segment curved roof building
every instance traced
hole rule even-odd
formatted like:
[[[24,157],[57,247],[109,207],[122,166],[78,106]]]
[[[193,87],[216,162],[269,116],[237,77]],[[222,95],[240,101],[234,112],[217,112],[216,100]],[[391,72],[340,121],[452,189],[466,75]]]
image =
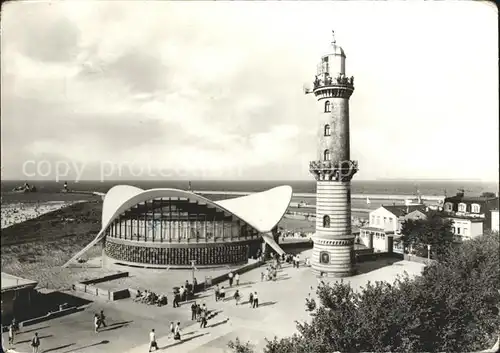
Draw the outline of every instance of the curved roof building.
[[[197,266],[211,266],[244,263],[259,250],[262,239],[279,253],[283,252],[270,234],[286,212],[292,197],[292,187],[282,186],[246,196],[215,202],[192,192],[167,188],[144,190],[133,186],[119,185],[110,189],[104,197],[102,216],[102,227],[95,239],[71,259],[65,266],[77,259],[98,242],[104,241],[104,251],[107,258],[119,263],[134,265],[162,267],[184,267],[191,266],[191,261],[196,260]]]

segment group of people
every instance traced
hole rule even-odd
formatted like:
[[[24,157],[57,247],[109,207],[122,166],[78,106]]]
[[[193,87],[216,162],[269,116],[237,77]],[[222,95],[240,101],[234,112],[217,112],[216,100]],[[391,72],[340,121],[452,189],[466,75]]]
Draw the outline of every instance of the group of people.
[[[14,345],[15,341],[15,337],[16,333],[20,330],[15,320],[14,318],[9,326],[8,331],[9,342],[8,340],[9,346]],[[31,340],[30,344],[32,348],[32,352],[34,353],[38,353],[39,348],[40,344],[40,339],[37,332],[35,332],[34,335]],[[2,349],[3,347],[3,338],[2,340]]]
[[[180,341],[181,339],[180,322],[177,322],[176,326],[172,321],[170,324],[170,333],[172,336],[174,340],[176,340]],[[156,337],[155,329],[154,330],[153,328],[149,334],[149,350],[147,351],[151,352],[153,348],[157,351],[159,349]]]
[[[105,320],[106,319],[104,313],[102,309],[98,315],[97,312],[94,316],[94,323],[95,333],[97,333],[101,326],[106,327],[107,327]]]
[[[193,302],[191,306],[191,320],[196,320],[194,321],[200,322],[200,328],[206,328],[208,317],[209,312],[204,302],[201,306],[195,302]]]
[[[158,295],[152,291],[144,290],[144,293],[137,289],[137,293],[135,298],[134,301],[144,303],[149,305],[153,305],[162,306],[168,304],[168,300],[166,296],[167,295],[162,294]]]

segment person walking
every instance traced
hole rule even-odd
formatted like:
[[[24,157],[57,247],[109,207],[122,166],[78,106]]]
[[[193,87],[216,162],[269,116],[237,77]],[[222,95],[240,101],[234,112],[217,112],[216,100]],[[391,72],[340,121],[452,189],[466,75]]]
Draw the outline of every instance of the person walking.
[[[8,339],[9,345],[15,344],[14,343],[15,337],[14,326],[11,322],[11,326],[10,324],[8,333],[9,341]]]
[[[222,297],[222,301],[225,301],[225,290],[223,286],[222,286],[220,290],[219,296],[220,296],[221,299]]]
[[[193,280],[193,295],[196,294],[197,290],[198,282],[197,284],[197,280],[195,277]]]
[[[152,348],[155,348],[155,351],[158,350],[158,347],[156,339],[155,331],[156,330],[152,329],[149,335],[149,352],[151,352]]]
[[[174,340],[181,340],[180,327],[180,322],[177,322],[177,325],[175,326],[174,333]]]
[[[229,281],[229,286],[232,287],[233,281],[233,276],[234,276],[232,272],[231,271],[228,275]]]
[[[254,292],[253,301],[252,309],[253,308],[258,308],[258,297],[257,292]]]
[[[236,282],[236,286],[239,286],[239,283],[240,277],[238,273],[236,273],[234,278]]]
[[[239,290],[236,290],[235,295],[234,293],[234,297],[236,304],[237,305],[238,305],[240,300],[240,295]]]
[[[99,326],[107,327],[107,326],[105,322],[105,316],[103,312],[103,310],[100,311],[99,320],[100,318],[99,322],[100,324]]]
[[[194,303],[191,306],[191,320],[196,320],[197,318],[197,310],[198,306],[197,306],[196,302],[192,302]]]
[[[100,322],[98,314],[95,314],[94,317],[94,323],[95,333],[98,333],[99,325],[100,327]]]
[[[218,284],[217,284],[214,289],[215,296],[215,300],[218,301],[219,299],[220,289]]]
[[[172,321],[170,324],[170,332],[172,335],[173,338],[175,331],[174,324]]]
[[[38,353],[38,351],[40,344],[40,340],[36,331],[34,335],[34,336],[31,341],[32,351],[34,353]]]
[[[173,307],[175,308],[181,306],[179,305],[180,297],[180,293],[178,292],[177,291],[174,295],[173,303]]]
[[[180,291],[180,301],[184,301],[185,299],[185,291],[186,291],[184,287],[185,286],[181,286]]]
[[[253,302],[254,298],[253,292],[250,292],[249,299],[249,303],[251,308],[253,306]]]
[[[196,308],[197,318],[198,323],[201,319],[201,315],[203,311],[200,305],[198,304]]]
[[[202,311],[201,313],[200,328],[206,328],[207,322],[207,315],[206,311]]]

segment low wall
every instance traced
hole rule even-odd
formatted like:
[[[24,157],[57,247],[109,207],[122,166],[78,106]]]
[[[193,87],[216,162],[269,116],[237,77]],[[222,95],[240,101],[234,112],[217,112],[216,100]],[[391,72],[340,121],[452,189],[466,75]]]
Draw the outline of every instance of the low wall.
[[[228,275],[231,272],[234,274],[238,273],[240,275],[251,270],[259,267],[264,263],[266,263],[264,261],[260,261],[256,261],[251,263],[249,263],[237,269],[218,276],[211,279],[211,285],[215,285],[229,279]],[[203,282],[198,285],[200,289],[201,288],[205,288],[205,283]]]
[[[118,272],[118,273],[97,278],[83,281],[73,284],[73,290],[83,293],[89,294],[103,299],[112,301],[126,298],[130,297],[130,293],[128,289],[123,289],[112,291],[100,288],[95,285],[96,284],[105,282],[129,276],[129,272]]]
[[[118,272],[118,273],[101,277],[96,278],[79,282],[79,283],[91,285],[89,284],[95,284],[109,281],[121,278],[127,277],[129,276],[129,272]]]
[[[423,264],[435,263],[438,261],[431,259],[429,259],[413,255],[408,254],[404,254],[404,260],[416,262]]]
[[[308,239],[303,241],[285,242],[280,242],[279,245],[286,253],[288,251],[286,250],[303,249],[309,249],[313,248],[313,242]]]
[[[362,254],[356,254],[356,262],[361,263],[359,262],[375,261],[379,259],[384,259],[391,258],[396,259],[403,260],[404,258],[402,254],[393,253],[385,252],[378,252],[380,253]]]

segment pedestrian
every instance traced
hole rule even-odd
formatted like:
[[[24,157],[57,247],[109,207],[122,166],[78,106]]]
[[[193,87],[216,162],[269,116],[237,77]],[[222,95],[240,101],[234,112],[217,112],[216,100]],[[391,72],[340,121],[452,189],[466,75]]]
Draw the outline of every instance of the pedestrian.
[[[254,306],[253,305],[254,295],[253,297],[253,292],[250,292],[249,299],[250,307]]]
[[[174,329],[174,324],[172,321],[170,324],[170,332],[172,335],[173,336],[174,336],[175,328]]]
[[[233,281],[233,274],[231,271],[228,275],[229,281],[229,286],[232,287]]]
[[[265,273],[263,272],[261,272],[261,282],[263,282],[265,277]]]
[[[199,322],[201,318],[202,310],[201,306],[198,304],[196,308],[197,317],[197,321]]]
[[[214,289],[215,296],[215,300],[218,301],[219,299],[220,289],[218,283]]]
[[[149,345],[149,352],[151,352],[152,348],[155,348],[155,351],[158,350],[158,346],[156,340],[155,330],[153,329],[152,329],[149,335],[150,342]]]
[[[185,299],[185,291],[186,291],[184,287],[185,286],[181,286],[180,291],[180,301],[184,301]]]
[[[238,273],[237,272],[234,278],[236,282],[236,286],[240,285],[239,284],[240,277]]]
[[[240,300],[240,295],[239,290],[236,290],[235,295],[234,293],[234,298],[236,302],[236,305],[238,305]]]
[[[205,303],[203,303],[201,309],[202,312],[205,312],[206,315],[208,315],[208,310]]]
[[[179,304],[180,298],[180,294],[179,292],[175,292],[173,302],[173,307],[175,308],[180,306]]]
[[[100,312],[99,318],[100,320],[100,325],[98,326],[102,326],[101,325],[105,327],[107,327],[106,323],[105,322],[105,316],[102,309]]]
[[[254,292],[253,300],[253,304],[252,307],[254,308],[258,308],[258,297],[257,292]]]
[[[15,337],[14,326],[11,322],[11,326],[10,324],[8,333],[9,341],[9,345],[15,344],[14,343]]]
[[[298,254],[296,257],[296,264],[297,268],[299,268],[300,262],[300,257]]]
[[[225,290],[223,285],[220,290],[219,297],[220,295],[220,299],[221,297],[224,302],[225,298]]]
[[[180,322],[177,322],[177,325],[175,326],[174,333],[174,340],[181,340],[180,329]]]
[[[98,333],[98,330],[100,326],[100,320],[98,314],[95,314],[94,317],[94,323],[95,333]]]
[[[38,353],[38,349],[40,345],[40,340],[36,331],[34,335],[34,336],[31,341],[32,351],[34,353]]]
[[[197,280],[195,277],[193,280],[193,294],[195,294],[197,290],[197,284],[198,286]]]
[[[200,328],[206,328],[207,322],[207,315],[206,311],[202,311],[201,316],[200,324]]]
[[[192,302],[194,303],[191,306],[191,314],[192,312],[191,320],[196,320],[197,318],[197,312],[198,304],[197,306],[196,302]]]

